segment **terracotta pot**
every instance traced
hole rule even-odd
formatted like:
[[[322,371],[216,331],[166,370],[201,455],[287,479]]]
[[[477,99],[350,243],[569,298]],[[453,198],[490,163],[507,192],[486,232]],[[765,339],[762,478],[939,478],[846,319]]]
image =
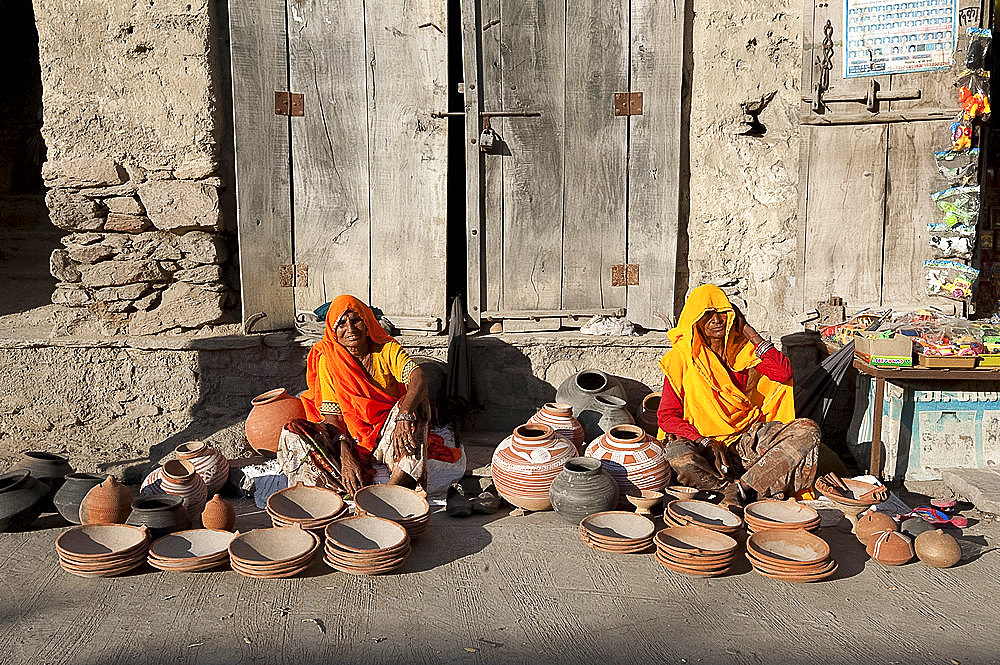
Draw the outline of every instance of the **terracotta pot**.
[[[550,487],[549,494],[552,507],[562,517],[571,523],[578,524],[586,516],[596,513],[611,510],[617,506],[619,499],[618,484],[604,469],[600,461],[589,457],[573,457],[565,462],[562,470],[553,481]]]
[[[184,507],[182,497],[170,494],[160,494],[151,496],[141,496],[132,503],[132,510],[125,523],[134,526],[144,526],[149,530],[151,539],[156,539],[174,532],[186,530],[190,527],[190,520]]]
[[[657,420],[657,412],[659,407],[661,396],[660,392],[655,392],[648,395],[642,400],[637,416],[637,422],[647,434],[655,438],[658,434],[659,428]]]
[[[224,500],[216,493],[213,498],[207,503],[202,513],[202,524],[204,528],[225,531],[232,531],[235,525],[236,519],[236,515],[235,510],[231,503]]]
[[[304,407],[298,398],[290,395],[281,387],[259,395],[252,400],[253,407],[247,419],[245,427],[246,435],[251,447],[259,453],[276,454],[281,429],[291,420],[305,417]]]
[[[914,551],[909,536],[893,531],[883,531],[870,537],[866,550],[873,559],[885,565],[901,565],[906,563],[914,557]]]
[[[193,521],[199,516],[207,501],[207,487],[199,475],[195,472],[194,465],[185,460],[172,460],[155,470],[144,480],[141,491],[142,495],[171,494],[176,495],[182,498],[184,507],[189,519]]]
[[[574,417],[571,405],[557,402],[548,402],[536,414],[529,419],[528,423],[538,423],[548,425],[557,433],[568,439],[578,450],[585,440],[583,425]]]
[[[573,444],[547,425],[532,423],[518,426],[510,436],[500,443],[493,455],[491,469],[495,487],[501,496],[513,505],[532,511],[546,510],[552,507],[549,495],[550,486],[563,467],[564,462],[577,454]]]
[[[618,483],[621,495],[630,494],[638,494],[643,490],[661,490],[670,481],[671,469],[658,442],[636,425],[619,425],[594,440],[586,450],[586,455],[600,460],[605,469]]]
[[[914,543],[915,553],[920,560],[930,566],[938,568],[947,568],[956,564],[961,560],[962,554],[961,547],[955,538],[939,529],[936,529],[919,534]]]
[[[30,451],[22,453],[22,459],[9,470],[11,471],[24,469],[30,471],[32,477],[44,483],[50,488],[43,511],[56,511],[52,499],[63,483],[66,475],[75,472],[66,457],[43,451]]]
[[[872,536],[883,531],[899,531],[899,527],[895,520],[889,515],[872,510],[859,518],[855,530],[855,535],[862,544],[867,545]]]
[[[123,524],[127,519],[131,511],[132,493],[130,489],[117,481],[114,476],[109,476],[106,480],[91,489],[81,502],[79,516],[81,524]]]
[[[179,445],[175,450],[178,459],[187,460],[194,466],[195,470],[205,483],[209,494],[218,493],[227,482],[229,471],[229,463],[224,455],[202,440]]]
[[[56,509],[63,518],[74,524],[80,524],[80,506],[87,493],[94,487],[106,480],[107,475],[103,474],[81,473],[70,473],[65,476],[65,481],[53,498],[53,503]]]
[[[15,531],[22,530],[32,523],[43,511],[49,492],[49,486],[45,483],[36,479],[25,468],[0,475],[0,532]]]
[[[595,401],[598,396],[615,397],[622,400],[626,399],[625,390],[621,380],[598,369],[588,368],[575,373],[562,382],[556,392],[556,402],[569,404],[578,420],[584,428],[586,440],[592,440],[603,432],[598,423],[601,417],[601,406]]]

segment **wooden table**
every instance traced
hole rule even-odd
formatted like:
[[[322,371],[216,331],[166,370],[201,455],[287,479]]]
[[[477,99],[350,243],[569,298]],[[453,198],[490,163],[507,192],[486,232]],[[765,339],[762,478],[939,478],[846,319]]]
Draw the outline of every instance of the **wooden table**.
[[[962,369],[911,367],[874,367],[855,355],[852,366],[861,373],[872,377],[875,381],[870,466],[870,473],[882,479],[882,449],[881,432],[883,416],[883,404],[886,379],[897,381],[920,380],[946,380],[1000,381],[1000,367],[969,369]]]

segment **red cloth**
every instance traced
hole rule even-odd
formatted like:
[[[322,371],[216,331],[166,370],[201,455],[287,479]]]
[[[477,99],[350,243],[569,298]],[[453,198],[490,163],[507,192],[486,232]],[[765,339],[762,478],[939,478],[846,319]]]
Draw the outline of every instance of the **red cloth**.
[[[322,399],[318,383],[318,370],[320,356],[327,356],[326,365],[330,372],[344,420],[350,432],[356,437],[358,446],[372,452],[376,447],[379,435],[391,409],[402,396],[389,394],[369,380],[365,371],[358,360],[344,347],[336,341],[334,329],[338,320],[346,310],[350,309],[358,313],[365,321],[369,339],[376,345],[394,341],[379,324],[368,306],[354,296],[342,295],[334,299],[327,312],[324,337],[312,347],[308,355],[306,379],[309,389],[301,397],[309,420],[315,422],[324,420],[320,410]]]
[[[700,439],[701,435],[683,416],[682,402],[665,376],[657,417],[658,426],[664,432],[692,440]],[[792,371],[790,362],[777,348],[771,347],[761,357],[761,362],[755,367],[759,372],[773,381],[785,383],[792,379]],[[749,371],[735,372],[727,368],[729,375],[737,387],[742,391],[746,389]]]
[[[461,449],[446,446],[443,437],[433,432],[428,432],[428,458],[453,463],[458,462],[461,458]]]

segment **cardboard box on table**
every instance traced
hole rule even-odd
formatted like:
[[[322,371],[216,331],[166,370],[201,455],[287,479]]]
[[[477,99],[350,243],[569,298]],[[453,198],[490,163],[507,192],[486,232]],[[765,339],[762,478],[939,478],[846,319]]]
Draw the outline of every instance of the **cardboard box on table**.
[[[909,367],[913,365],[912,338],[900,334],[896,334],[891,337],[883,338],[870,337],[859,335],[855,337],[855,355],[871,365],[877,367]]]

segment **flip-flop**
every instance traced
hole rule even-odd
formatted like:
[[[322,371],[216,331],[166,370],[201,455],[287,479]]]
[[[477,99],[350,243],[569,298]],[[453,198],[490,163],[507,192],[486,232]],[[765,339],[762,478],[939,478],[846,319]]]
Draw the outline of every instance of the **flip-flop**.
[[[900,521],[912,517],[917,517],[922,519],[933,525],[943,525],[948,524],[960,528],[964,528],[968,525],[968,521],[966,517],[957,515],[950,517],[946,514],[938,509],[927,506],[922,506],[914,509],[909,513],[897,515],[896,519]]]

